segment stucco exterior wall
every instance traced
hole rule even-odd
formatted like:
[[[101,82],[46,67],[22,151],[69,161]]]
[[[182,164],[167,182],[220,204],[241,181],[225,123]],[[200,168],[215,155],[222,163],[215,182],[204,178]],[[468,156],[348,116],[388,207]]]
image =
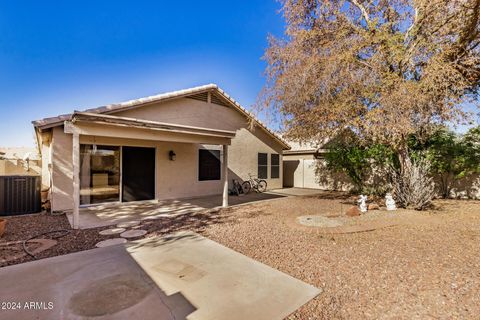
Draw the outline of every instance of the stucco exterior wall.
[[[25,163],[23,160],[19,160],[13,159],[15,160],[0,160],[0,175],[30,175],[35,176],[40,174],[41,161],[37,160],[30,160],[29,165],[30,169],[28,171]]]
[[[173,123],[183,125],[193,126],[223,130],[236,130],[246,127],[248,123],[247,119],[231,107],[221,106],[213,103],[209,103],[189,98],[180,98],[173,100],[167,101],[139,107],[133,109],[116,112],[115,115],[118,116],[162,122]]]
[[[313,154],[308,154],[304,155],[284,155],[284,187],[291,187],[306,188],[326,190],[349,191],[354,187],[347,176],[341,173],[333,174],[327,171],[325,167],[325,161],[322,159],[315,159]]]
[[[51,159],[52,165],[52,179],[51,202],[52,211],[56,211],[71,210],[73,205],[73,173],[72,150],[72,135],[68,135],[63,132],[63,127],[53,127],[51,147],[52,147],[52,155]]]
[[[282,151],[280,147],[272,143],[270,138],[268,137],[258,129],[254,130],[253,132],[243,127],[242,129],[238,130],[236,136],[232,141],[229,151],[229,174],[230,178],[229,184],[231,185],[232,179],[237,179],[241,181],[248,180],[249,173],[258,176],[258,153],[268,153],[268,169],[267,188],[272,189],[283,188],[283,172]],[[275,154],[279,154],[280,159],[279,178],[271,179],[271,153]]]
[[[315,159],[312,153],[302,155],[284,155],[284,187],[290,187],[309,188],[323,190],[349,191],[353,189],[353,185],[350,179],[346,174],[340,173],[331,173],[325,167],[325,160],[321,159]],[[480,174],[473,174],[473,175],[457,180],[452,183],[452,189],[450,193],[450,198],[475,199],[480,199]],[[379,172],[378,174],[369,178],[369,184],[385,185],[384,179],[385,173]],[[437,187],[437,195],[441,194],[439,190],[440,179],[438,176],[433,178]]]
[[[248,119],[232,108],[188,98],[183,98],[115,113],[115,115],[148,120],[224,130],[236,131],[236,137],[232,139],[232,143],[229,149],[229,184],[231,185],[233,178],[241,180],[248,180],[248,174],[258,175],[258,153],[268,153],[268,177],[266,180],[269,189],[282,188],[283,182],[282,147],[269,135],[259,128],[250,128]],[[271,179],[271,153],[275,153],[280,155],[280,174],[279,178]]]
[[[267,181],[269,189],[282,188],[282,147],[270,136],[259,128],[250,130],[247,119],[237,111],[231,108],[186,98],[184,98],[115,113],[115,115],[126,117],[216,129],[236,131],[236,136],[229,147],[229,186],[234,178],[242,180],[248,179],[248,172],[257,175],[258,152],[268,153],[268,177]],[[198,181],[198,166],[199,148],[221,149],[221,145],[207,146],[195,143],[185,143],[106,137],[96,137],[80,135],[80,144],[87,144],[156,147],[156,199],[162,200],[167,199],[182,198],[221,194],[223,189],[223,181]],[[52,133],[52,210],[57,211],[72,210],[73,200],[72,135],[64,133],[63,127],[55,127]],[[271,180],[270,156],[273,152],[280,155],[280,178]],[[168,154],[171,149],[176,153],[176,161],[169,160]]]

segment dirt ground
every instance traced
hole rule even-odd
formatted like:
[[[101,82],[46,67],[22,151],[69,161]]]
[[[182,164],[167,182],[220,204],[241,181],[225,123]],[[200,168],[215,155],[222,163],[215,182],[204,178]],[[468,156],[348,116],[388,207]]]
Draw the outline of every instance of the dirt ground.
[[[139,227],[148,231],[147,236],[160,235],[181,230],[193,230],[235,250],[322,289],[324,293],[295,312],[288,319],[476,319],[480,313],[480,201],[436,200],[431,210],[424,212],[404,210],[389,212],[383,210],[372,211],[360,217],[346,218],[343,213],[352,205],[352,199],[338,194],[324,194],[313,197],[286,198],[220,210],[212,210],[181,216],[143,222]],[[64,216],[33,215],[9,219],[7,233],[0,240],[0,245],[5,242],[24,239],[32,234],[28,230],[44,231],[69,227]],[[98,235],[99,229],[71,231],[68,235],[58,239],[57,245],[39,254],[40,258],[93,248],[96,242],[110,237]],[[343,226],[332,228],[309,227],[298,224],[297,217],[304,215],[320,215],[338,221]],[[30,256],[7,264],[34,260]],[[9,253],[0,248],[0,258]]]

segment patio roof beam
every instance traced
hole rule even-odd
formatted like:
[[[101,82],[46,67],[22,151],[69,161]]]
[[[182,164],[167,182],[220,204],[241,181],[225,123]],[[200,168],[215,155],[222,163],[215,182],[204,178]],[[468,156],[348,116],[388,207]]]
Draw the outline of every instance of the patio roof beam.
[[[75,127],[78,133],[82,136],[93,136],[126,139],[131,139],[157,141],[163,141],[185,143],[216,144],[216,145],[231,144],[232,136],[221,136],[204,133],[200,134],[189,133],[170,130],[162,130],[150,128],[116,124],[85,121],[75,121],[77,122],[66,121],[64,127],[64,132],[70,134],[74,133],[71,128]]]
[[[235,131],[223,130],[202,127],[192,126],[161,122],[133,118],[108,115],[103,115],[87,113],[81,113],[75,112],[71,119],[72,122],[76,122],[81,121],[99,123],[106,123],[114,125],[122,125],[132,127],[146,128],[164,131],[168,131],[189,134],[206,135],[220,137],[228,137],[232,138],[235,137]]]

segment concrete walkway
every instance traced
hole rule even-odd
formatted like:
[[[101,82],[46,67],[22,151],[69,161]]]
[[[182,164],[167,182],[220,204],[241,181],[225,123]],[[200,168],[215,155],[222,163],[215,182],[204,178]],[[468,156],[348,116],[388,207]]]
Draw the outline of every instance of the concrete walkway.
[[[246,319],[269,320],[282,319],[319,294],[320,290],[194,233],[182,232],[163,238],[150,238],[122,245],[91,250],[7,267],[0,269],[1,282],[0,301],[19,302],[19,310],[0,310],[0,319],[82,319],[95,317],[95,319],[138,319],[241,320]]]

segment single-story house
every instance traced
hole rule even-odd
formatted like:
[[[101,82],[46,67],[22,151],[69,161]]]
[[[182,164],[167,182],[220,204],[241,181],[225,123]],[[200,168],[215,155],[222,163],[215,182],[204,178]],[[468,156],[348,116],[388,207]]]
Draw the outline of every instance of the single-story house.
[[[279,136],[269,129],[215,84],[197,87],[133,100],[39,120],[33,122],[42,160],[42,184],[48,188],[52,211],[73,211],[74,228],[78,225],[79,207],[102,203],[186,198],[213,195],[223,195],[223,205],[228,206],[228,189],[232,184],[232,179],[247,180],[251,174],[266,180],[270,189],[283,187],[282,154],[291,147]]]

